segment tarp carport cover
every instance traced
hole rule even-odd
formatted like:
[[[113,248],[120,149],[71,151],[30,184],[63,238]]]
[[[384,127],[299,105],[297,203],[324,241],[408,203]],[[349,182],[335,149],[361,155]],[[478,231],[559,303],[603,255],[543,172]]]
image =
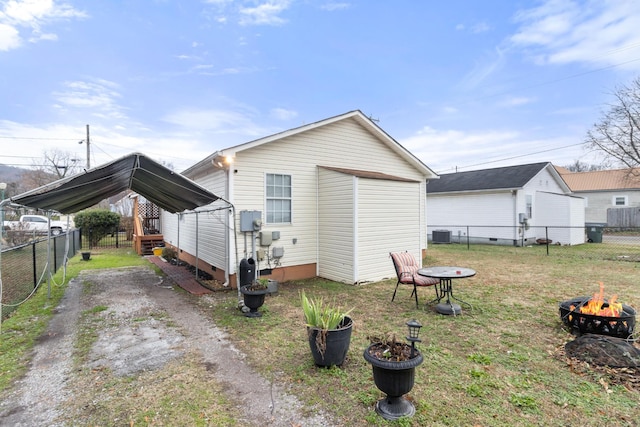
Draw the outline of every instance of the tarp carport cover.
[[[66,214],[74,213],[95,205],[102,200],[126,190],[130,189],[141,195],[161,208],[172,213],[180,212],[209,204],[219,199],[219,197],[181,175],[139,153],[134,153],[122,158],[79,174],[59,180],[11,198],[12,202],[25,206],[46,210],[51,210]]]

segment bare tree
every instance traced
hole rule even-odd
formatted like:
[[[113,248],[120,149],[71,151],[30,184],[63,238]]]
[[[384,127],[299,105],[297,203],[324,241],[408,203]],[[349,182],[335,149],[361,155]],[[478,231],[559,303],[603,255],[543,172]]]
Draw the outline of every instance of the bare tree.
[[[602,151],[606,159],[612,160],[616,163],[628,168],[632,171],[640,166],[640,77],[637,77],[631,84],[619,87],[613,94],[615,102],[609,105],[609,110],[605,112],[602,118],[587,132],[586,143],[590,148]]]
[[[76,158],[71,153],[58,150],[53,150],[49,151],[44,151],[42,159],[34,159],[32,163],[32,169],[23,173],[23,179],[28,189],[36,188],[54,181],[79,172],[81,168]]]
[[[579,160],[575,160],[573,164],[562,166],[572,172],[588,172],[602,170],[607,169],[609,166],[608,162],[604,162],[601,164],[589,164],[582,162]]]

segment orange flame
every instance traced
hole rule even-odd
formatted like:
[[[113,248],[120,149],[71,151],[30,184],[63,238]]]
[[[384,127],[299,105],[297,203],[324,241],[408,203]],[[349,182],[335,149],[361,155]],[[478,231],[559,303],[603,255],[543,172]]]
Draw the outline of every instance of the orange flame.
[[[580,309],[580,313],[587,314],[610,317],[619,317],[622,310],[622,304],[616,302],[617,299],[617,295],[613,295],[610,301],[606,303],[604,296],[604,284],[599,281],[600,291],[594,294],[592,298],[584,305]]]

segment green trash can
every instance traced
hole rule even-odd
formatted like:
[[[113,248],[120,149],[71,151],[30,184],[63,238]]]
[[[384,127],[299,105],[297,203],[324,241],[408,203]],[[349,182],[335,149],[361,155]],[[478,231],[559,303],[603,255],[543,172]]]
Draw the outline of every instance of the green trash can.
[[[603,230],[606,224],[596,223],[586,223],[585,226],[586,228],[587,242],[592,243],[602,243]]]

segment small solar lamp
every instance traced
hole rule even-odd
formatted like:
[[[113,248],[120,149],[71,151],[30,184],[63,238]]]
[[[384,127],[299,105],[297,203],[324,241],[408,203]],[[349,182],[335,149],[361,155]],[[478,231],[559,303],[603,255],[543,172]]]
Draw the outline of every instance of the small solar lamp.
[[[411,353],[410,357],[413,358],[415,351],[415,343],[422,341],[418,338],[422,325],[414,319],[406,323],[409,331],[409,335],[405,338],[411,342]]]

